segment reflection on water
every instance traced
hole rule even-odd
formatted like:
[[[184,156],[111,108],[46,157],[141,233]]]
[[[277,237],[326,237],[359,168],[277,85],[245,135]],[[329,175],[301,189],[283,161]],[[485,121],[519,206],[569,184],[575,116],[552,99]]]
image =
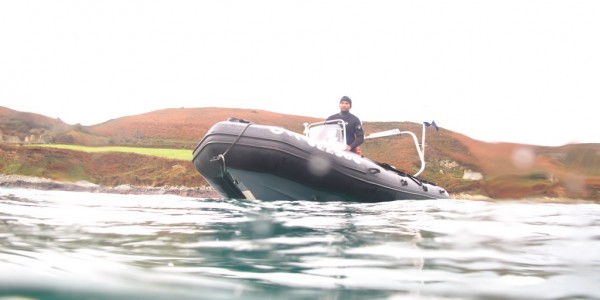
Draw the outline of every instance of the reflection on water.
[[[600,206],[596,204],[554,204],[449,200],[401,201],[374,204],[277,201],[273,202],[217,199],[196,199],[173,196],[142,196],[29,190],[0,188],[0,300],[18,296],[36,299],[475,299],[600,299]]]

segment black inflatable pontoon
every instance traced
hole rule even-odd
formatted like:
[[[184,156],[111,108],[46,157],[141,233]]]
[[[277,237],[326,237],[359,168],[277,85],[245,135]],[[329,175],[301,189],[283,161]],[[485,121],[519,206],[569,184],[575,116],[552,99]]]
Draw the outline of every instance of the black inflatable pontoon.
[[[272,200],[306,200],[331,201],[376,202],[409,199],[432,199],[449,198],[448,193],[442,188],[395,169],[389,165],[376,162],[354,153],[342,150],[345,146],[345,133],[338,120],[311,124],[305,124],[306,136],[279,127],[259,125],[233,118],[228,121],[219,122],[212,127],[196,147],[193,153],[193,162],[198,172],[225,198]],[[401,132],[397,129],[369,136],[365,139],[394,134],[407,133],[412,134],[416,144],[416,137],[411,132]],[[419,151],[423,166],[417,175],[424,169],[423,152]]]

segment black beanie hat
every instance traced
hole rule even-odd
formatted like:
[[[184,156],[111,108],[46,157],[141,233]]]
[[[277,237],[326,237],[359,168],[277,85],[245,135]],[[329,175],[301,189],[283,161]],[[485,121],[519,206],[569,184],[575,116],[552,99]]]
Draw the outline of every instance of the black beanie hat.
[[[340,100],[340,102],[345,101],[347,101],[351,106],[352,104],[352,100],[347,96],[343,96]]]

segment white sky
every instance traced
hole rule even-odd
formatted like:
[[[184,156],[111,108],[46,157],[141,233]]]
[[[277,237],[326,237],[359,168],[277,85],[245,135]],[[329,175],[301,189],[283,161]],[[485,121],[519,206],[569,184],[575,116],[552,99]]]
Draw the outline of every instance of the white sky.
[[[596,106],[600,96],[600,1],[504,0],[365,1],[345,0],[252,1],[248,0],[181,1],[133,0],[58,1],[42,0],[0,0],[0,105],[21,111],[34,112],[75,124],[93,125],[114,118],[174,107],[239,107],[324,118],[338,111],[338,100],[346,94],[355,102],[352,111],[364,121],[435,121],[439,126],[488,142],[500,141],[553,146],[574,142],[600,143]]]

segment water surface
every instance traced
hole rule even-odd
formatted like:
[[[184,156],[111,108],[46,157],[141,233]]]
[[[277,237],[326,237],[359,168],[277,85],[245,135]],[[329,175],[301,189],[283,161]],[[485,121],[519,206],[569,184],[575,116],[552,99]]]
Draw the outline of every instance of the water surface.
[[[524,201],[493,202],[462,200],[397,201],[373,204],[301,201],[261,201],[189,198],[169,195],[127,195],[0,188],[0,300],[22,297],[33,299],[600,299],[600,205],[580,203],[574,204],[533,203]]]

